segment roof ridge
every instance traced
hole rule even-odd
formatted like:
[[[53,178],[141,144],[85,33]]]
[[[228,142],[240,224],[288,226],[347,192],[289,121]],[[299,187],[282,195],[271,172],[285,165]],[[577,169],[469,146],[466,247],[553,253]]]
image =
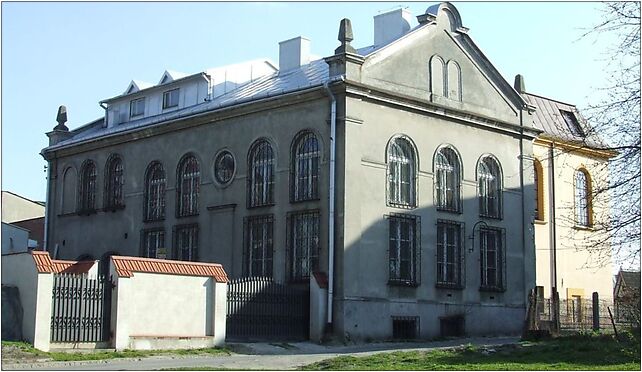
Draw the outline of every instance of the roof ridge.
[[[528,95],[551,101],[552,101],[577,108],[577,105],[575,104],[570,103],[561,101],[556,99],[551,98],[536,94],[528,92],[523,92],[522,94]]]

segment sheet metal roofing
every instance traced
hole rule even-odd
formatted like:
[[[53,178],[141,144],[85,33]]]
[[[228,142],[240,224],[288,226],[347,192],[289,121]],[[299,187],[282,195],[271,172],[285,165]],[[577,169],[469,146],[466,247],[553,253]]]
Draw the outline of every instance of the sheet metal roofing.
[[[182,275],[193,276],[209,276],[214,278],[216,282],[223,283],[228,282],[228,277],[221,264],[219,264],[158,259],[124,256],[110,256],[113,262],[117,273],[120,277],[133,277],[135,272]]]
[[[328,65],[323,59],[313,61],[306,65],[287,71],[279,71],[241,85],[237,88],[210,101],[191,106],[178,110],[154,116],[147,117],[121,124],[108,128],[100,126],[90,126],[85,130],[79,131],[70,138],[46,149],[51,150],[69,145],[94,139],[109,135],[149,126],[170,120],[224,108],[251,101],[274,96],[321,85],[328,80]]]
[[[582,116],[576,106],[529,93],[522,93],[522,95],[527,102],[536,107],[533,122],[533,126],[537,129],[544,131],[548,136],[570,142],[580,142],[592,147],[599,148],[605,148],[606,146],[596,133]],[[566,111],[574,114],[581,129],[585,136],[574,135],[568,127],[562,115],[561,111]]]
[[[56,260],[51,259],[48,252],[44,251],[31,251],[32,256],[36,265],[36,268],[39,273],[63,273],[74,274],[87,273],[92,268],[96,261],[78,261]]]

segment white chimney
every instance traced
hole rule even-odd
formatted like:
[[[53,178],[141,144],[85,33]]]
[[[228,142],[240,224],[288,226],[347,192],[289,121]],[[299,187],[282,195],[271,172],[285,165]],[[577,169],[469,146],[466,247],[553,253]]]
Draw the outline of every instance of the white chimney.
[[[407,10],[402,8],[380,14],[374,17],[374,45],[381,46],[379,45],[384,45],[398,38],[408,32],[411,27],[410,25],[412,21],[412,14]]]
[[[279,43],[280,50],[279,51],[279,71],[285,71],[305,65],[310,62],[310,40],[300,36]]]

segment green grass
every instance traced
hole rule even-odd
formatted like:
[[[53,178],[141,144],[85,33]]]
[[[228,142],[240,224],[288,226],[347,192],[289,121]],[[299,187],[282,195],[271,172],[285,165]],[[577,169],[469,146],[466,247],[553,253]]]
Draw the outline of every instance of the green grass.
[[[463,348],[425,352],[403,352],[381,353],[365,357],[344,356],[330,359],[304,366],[303,370],[640,370],[640,338],[629,338],[618,343],[612,336],[602,335],[579,335],[538,342],[523,342],[519,344],[496,348],[494,353],[484,348],[469,346]]]
[[[191,349],[169,350],[134,350],[112,351],[93,351],[75,352],[71,351],[67,352],[44,352],[33,348],[30,344],[23,342],[2,341],[3,355],[6,349],[11,348],[16,349],[23,353],[26,353],[43,358],[49,358],[54,361],[73,361],[102,360],[120,358],[141,358],[160,355],[180,355],[184,356],[193,355],[229,355],[230,351],[226,348],[211,348]]]

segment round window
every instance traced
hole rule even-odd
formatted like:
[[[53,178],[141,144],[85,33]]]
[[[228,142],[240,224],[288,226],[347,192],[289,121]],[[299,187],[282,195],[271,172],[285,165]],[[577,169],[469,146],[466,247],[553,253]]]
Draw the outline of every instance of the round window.
[[[215,176],[217,181],[222,184],[226,184],[230,182],[233,176],[235,169],[235,161],[233,156],[229,151],[225,150],[218,154],[215,161]]]

